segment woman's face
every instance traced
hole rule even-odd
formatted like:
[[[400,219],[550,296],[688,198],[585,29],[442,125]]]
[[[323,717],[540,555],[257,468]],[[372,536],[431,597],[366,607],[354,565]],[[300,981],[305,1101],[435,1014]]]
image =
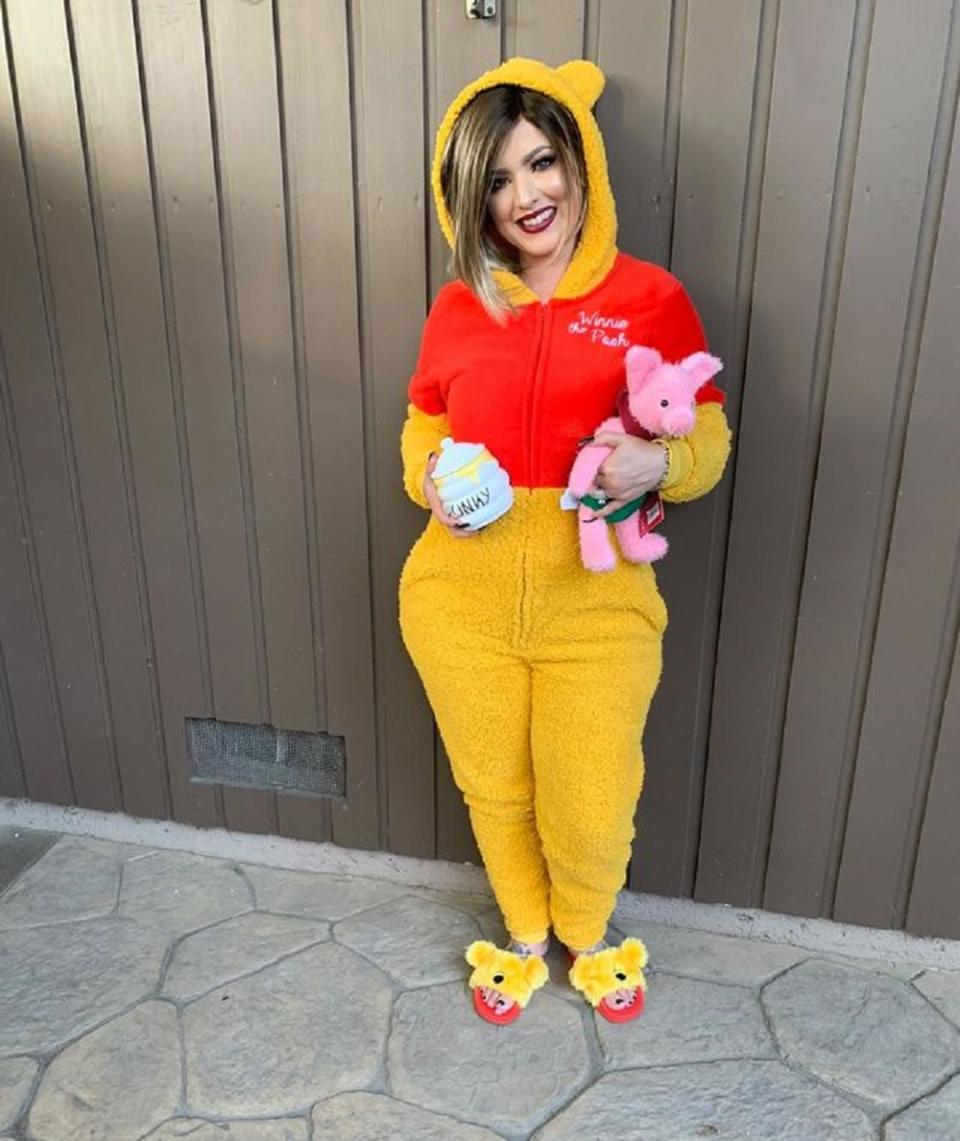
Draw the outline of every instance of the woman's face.
[[[569,191],[555,150],[544,133],[526,119],[519,119],[506,138],[497,157],[491,181],[489,210],[494,226],[500,237],[517,251],[522,269],[534,269],[569,257],[574,247],[580,210],[580,188]]]

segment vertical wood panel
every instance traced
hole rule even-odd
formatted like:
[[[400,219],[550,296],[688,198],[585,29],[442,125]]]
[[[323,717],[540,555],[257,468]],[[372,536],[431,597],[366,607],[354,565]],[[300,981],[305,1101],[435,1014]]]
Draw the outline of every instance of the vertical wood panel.
[[[465,21],[463,11],[443,0],[435,0],[429,6],[426,30],[428,68],[426,205],[429,222],[429,286],[432,299],[447,278],[450,250],[439,228],[429,186],[429,173],[437,127],[448,105],[463,86],[500,62],[501,37],[498,21]],[[434,732],[435,754],[436,845],[438,858],[475,862],[480,860],[463,797],[454,784],[448,759],[439,734]],[[427,516],[421,516],[421,527]]]
[[[200,567],[204,621],[200,626],[207,656],[203,700],[208,706],[193,715],[254,723],[259,717],[256,664],[258,651],[255,634],[225,297],[215,161],[208,97],[204,36],[199,0],[142,0],[138,7],[156,186],[156,204],[170,350],[175,382],[185,414],[187,467],[190,473]],[[227,826],[237,831],[271,831],[275,821],[272,796],[240,789],[223,790]]]
[[[21,753],[16,734],[8,681],[5,665],[2,642],[0,642],[0,796],[9,797],[21,797],[26,795],[26,787]]]
[[[260,718],[283,728],[310,729],[317,725],[314,619],[308,571],[304,510],[313,511],[313,487],[304,478],[292,337],[276,74],[271,6],[216,0],[208,6],[210,51],[216,112],[229,303],[234,315],[241,414],[240,447],[248,451],[250,506],[256,548],[254,566],[264,652]],[[316,835],[317,807],[315,801],[278,798],[279,827],[285,834]]]
[[[701,315],[711,347],[728,365],[720,380],[735,408],[740,379],[733,354],[736,290],[742,247],[741,222],[744,208],[761,8],[759,0],[690,3],[685,46],[672,270],[685,285]],[[710,692],[721,579],[725,522],[724,493],[720,489],[698,503],[671,507],[667,515],[672,554],[657,573],[671,615],[665,642],[663,677],[645,737],[648,776],[639,814],[637,856],[631,872],[631,887],[685,895],[692,889],[700,826],[700,806],[710,709]]]
[[[957,299],[960,294],[960,137],[954,120],[953,145],[918,373],[919,394],[911,414],[911,437],[904,460],[905,493],[901,521],[903,541],[916,545],[908,507],[915,502],[925,514],[946,502],[956,513],[960,477],[953,425],[960,421],[960,414],[950,415],[949,407],[934,407],[930,404],[946,395],[957,406],[957,386],[955,380]],[[960,857],[957,822],[960,817],[960,643],[956,639],[960,616],[960,549],[955,550],[949,601],[943,618],[934,611],[930,617],[941,622],[941,660],[948,659],[950,638],[954,640],[953,662],[941,712],[934,696],[928,707],[934,762],[925,802],[906,923],[907,929],[916,934],[960,938]],[[927,424],[935,449],[928,457],[922,425]],[[915,590],[911,590],[908,603],[900,602],[906,613],[917,609]],[[955,9],[952,33],[956,38],[960,27]]]
[[[345,736],[347,761],[347,804],[332,806],[333,839],[343,845],[380,848],[371,619],[359,340],[348,47],[345,6],[338,0],[314,4],[282,3],[279,18],[289,190],[288,194],[299,370],[305,381],[312,462],[318,582],[310,588],[318,593],[323,673],[322,727]]]
[[[70,757],[93,758],[98,765],[109,764],[109,747],[98,675],[99,667],[88,601],[87,574],[78,537],[75,461],[65,456],[62,389],[52,358],[28,196],[21,160],[19,135],[4,38],[0,55],[0,201],[0,242],[4,271],[0,275],[0,341],[3,345],[6,414],[11,441],[16,440],[16,460],[22,468],[22,512],[31,520],[24,555],[30,562],[35,596],[38,600],[41,644],[50,695],[57,712],[48,723],[59,731],[59,748],[49,749],[42,740],[36,753],[28,746],[30,718],[21,727],[29,794],[38,800],[73,804],[75,793]],[[36,680],[30,661],[16,654],[8,662],[13,692],[18,691],[20,669],[25,671],[24,685]]]
[[[955,372],[958,284],[957,176],[960,141],[954,142],[954,192],[937,256],[937,278],[922,355],[916,357],[933,266],[932,255],[956,111],[960,55],[960,20],[955,18],[944,85],[933,84],[941,105],[930,164],[920,148],[929,141],[926,98],[917,98],[917,120],[898,121],[896,126],[918,136],[911,170],[905,163],[891,210],[909,226],[914,207],[923,211],[901,356],[879,511],[894,513],[892,532],[877,544],[887,553],[837,896],[835,914],[872,925],[902,927],[906,914],[909,888],[957,630],[960,533],[960,455],[956,446],[956,427],[960,422],[960,397]],[[942,63],[942,28],[931,18],[930,39],[916,44],[916,67],[935,81]],[[900,435],[907,406],[910,414],[900,468]],[[917,77],[917,96],[927,96]],[[922,605],[917,605],[918,585],[922,584]],[[916,388],[910,391],[916,367]]]
[[[960,752],[960,640],[955,646],[950,683],[945,700],[934,761],[932,777],[917,857],[906,927],[916,935],[960,938],[960,914],[956,905],[960,896],[960,862],[957,851],[957,821],[960,816],[960,766],[956,763]]]
[[[47,649],[33,595],[31,538],[23,510],[23,479],[9,418],[5,372],[0,354],[0,532],[5,538],[0,544],[0,686],[0,796],[28,796],[24,753],[31,770],[49,753],[48,765],[65,767],[65,759],[59,713],[52,699],[44,658]],[[12,672],[5,668],[8,659],[15,665]]]
[[[371,0],[353,0],[351,5],[354,57],[359,223],[366,416],[378,732],[387,814],[388,847],[398,853],[430,857],[435,851],[433,724],[417,677],[403,647],[397,620],[397,587],[401,566],[424,519],[410,503],[400,507],[402,480],[398,442],[406,405],[406,385],[415,363],[419,334],[425,314],[426,246],[424,229],[422,25],[402,7],[382,5]]]
[[[552,66],[581,57],[583,53],[585,17],[584,0],[505,0],[503,7],[504,32],[507,57],[516,56],[541,60]]]
[[[30,174],[38,201],[43,203],[41,246],[47,274],[47,303],[56,328],[58,362],[62,372],[71,447],[75,448],[78,488],[102,650],[101,681],[113,731],[106,755],[73,757],[79,802],[88,807],[120,808],[118,781],[122,778],[122,807],[134,813],[166,812],[166,790],[158,750],[138,567],[139,554],[131,527],[129,492],[122,450],[126,431],[105,335],[98,268],[66,26],[62,6],[50,0],[27,3],[17,0],[7,5]]]
[[[212,789],[190,784],[183,726],[202,687],[193,579],[185,520],[178,437],[167,350],[150,177],[141,102],[133,12],[120,5],[77,0],[71,7],[91,173],[94,217],[103,259],[102,280],[121,406],[128,425],[131,456],[127,476],[136,489],[135,518],[143,554],[150,667],[154,677],[156,710],[171,788],[174,818],[201,826],[219,823]]]
[[[814,13],[790,4],[782,6],[767,173],[763,199],[746,374],[740,413],[733,501],[717,662],[697,888],[697,898],[758,904],[763,881],[769,817],[776,777],[783,698],[790,655],[791,623],[805,540],[804,509],[813,473],[825,382],[822,341],[829,347],[834,293],[822,273],[831,256],[840,261],[845,210],[843,184],[834,185],[856,5],[822,2]],[[870,25],[861,7],[860,33],[850,73],[846,112],[855,124],[860,115],[855,86],[862,72]],[[801,162],[795,171],[793,163],[797,146]]]
[[[618,246],[626,252],[647,260],[656,260],[664,214],[664,198],[672,199],[674,170],[665,166],[664,127],[670,41],[671,0],[606,0],[597,7],[597,63],[606,74],[607,86],[597,108],[597,117],[604,139],[618,216]]]

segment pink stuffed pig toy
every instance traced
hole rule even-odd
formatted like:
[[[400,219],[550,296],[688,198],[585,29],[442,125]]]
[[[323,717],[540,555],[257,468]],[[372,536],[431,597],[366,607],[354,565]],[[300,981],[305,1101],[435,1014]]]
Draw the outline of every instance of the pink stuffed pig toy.
[[[676,363],[666,363],[654,348],[633,345],[626,353],[626,413],[606,419],[595,432],[611,431],[651,438],[674,438],[688,434],[696,424],[696,392],[722,369],[722,361],[706,352],[697,352]],[[577,501],[580,548],[583,565],[591,571],[610,571],[616,566],[616,557],[604,518],[595,516],[591,504],[600,505],[588,495],[600,467],[612,449],[606,445],[588,444],[579,451],[568,480],[568,493]],[[623,557],[632,563],[651,562],[664,557],[668,548],[667,540],[641,523],[641,500],[611,513],[611,519]]]

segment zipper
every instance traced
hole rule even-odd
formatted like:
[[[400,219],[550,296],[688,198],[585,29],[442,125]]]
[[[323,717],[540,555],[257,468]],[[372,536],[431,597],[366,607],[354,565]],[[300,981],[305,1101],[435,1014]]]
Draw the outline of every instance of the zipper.
[[[549,342],[548,331],[551,323],[552,311],[549,304],[538,305],[536,338],[528,389],[525,422],[525,439],[527,482],[530,487],[536,486],[537,475],[535,457],[539,454],[536,415],[543,385],[547,353],[546,349]]]
[[[516,645],[521,648],[526,642],[528,630],[528,597],[529,593],[527,583],[529,569],[528,546],[530,528],[528,515],[527,526],[522,529],[521,542],[519,576],[519,592],[517,618]],[[530,501],[528,500],[526,511],[530,511]]]
[[[525,412],[525,462],[527,483],[531,490],[536,486],[539,465],[536,458],[539,453],[537,426],[537,414],[544,379],[552,311],[548,304],[538,306],[535,343],[528,383]],[[528,526],[524,528],[521,540],[520,579],[518,625],[518,637],[521,642],[525,641],[529,632],[530,618],[529,611],[532,598],[532,591],[528,582],[530,573],[530,546],[532,527],[528,521]],[[528,511],[532,509],[532,498],[528,504]]]

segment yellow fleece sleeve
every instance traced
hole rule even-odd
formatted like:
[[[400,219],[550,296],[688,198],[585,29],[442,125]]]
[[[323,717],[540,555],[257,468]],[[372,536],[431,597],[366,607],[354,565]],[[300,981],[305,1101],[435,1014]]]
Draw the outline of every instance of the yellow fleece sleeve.
[[[670,467],[668,477],[661,490],[663,501],[677,503],[693,500],[709,492],[720,481],[730,452],[731,434],[722,405],[716,401],[698,405],[695,426],[687,436],[667,441],[670,457]]]
[[[423,493],[423,484],[429,457],[432,452],[439,452],[441,439],[451,434],[446,414],[430,415],[409,403],[401,438],[401,450],[404,486],[407,493],[413,502],[424,508],[430,507]]]

